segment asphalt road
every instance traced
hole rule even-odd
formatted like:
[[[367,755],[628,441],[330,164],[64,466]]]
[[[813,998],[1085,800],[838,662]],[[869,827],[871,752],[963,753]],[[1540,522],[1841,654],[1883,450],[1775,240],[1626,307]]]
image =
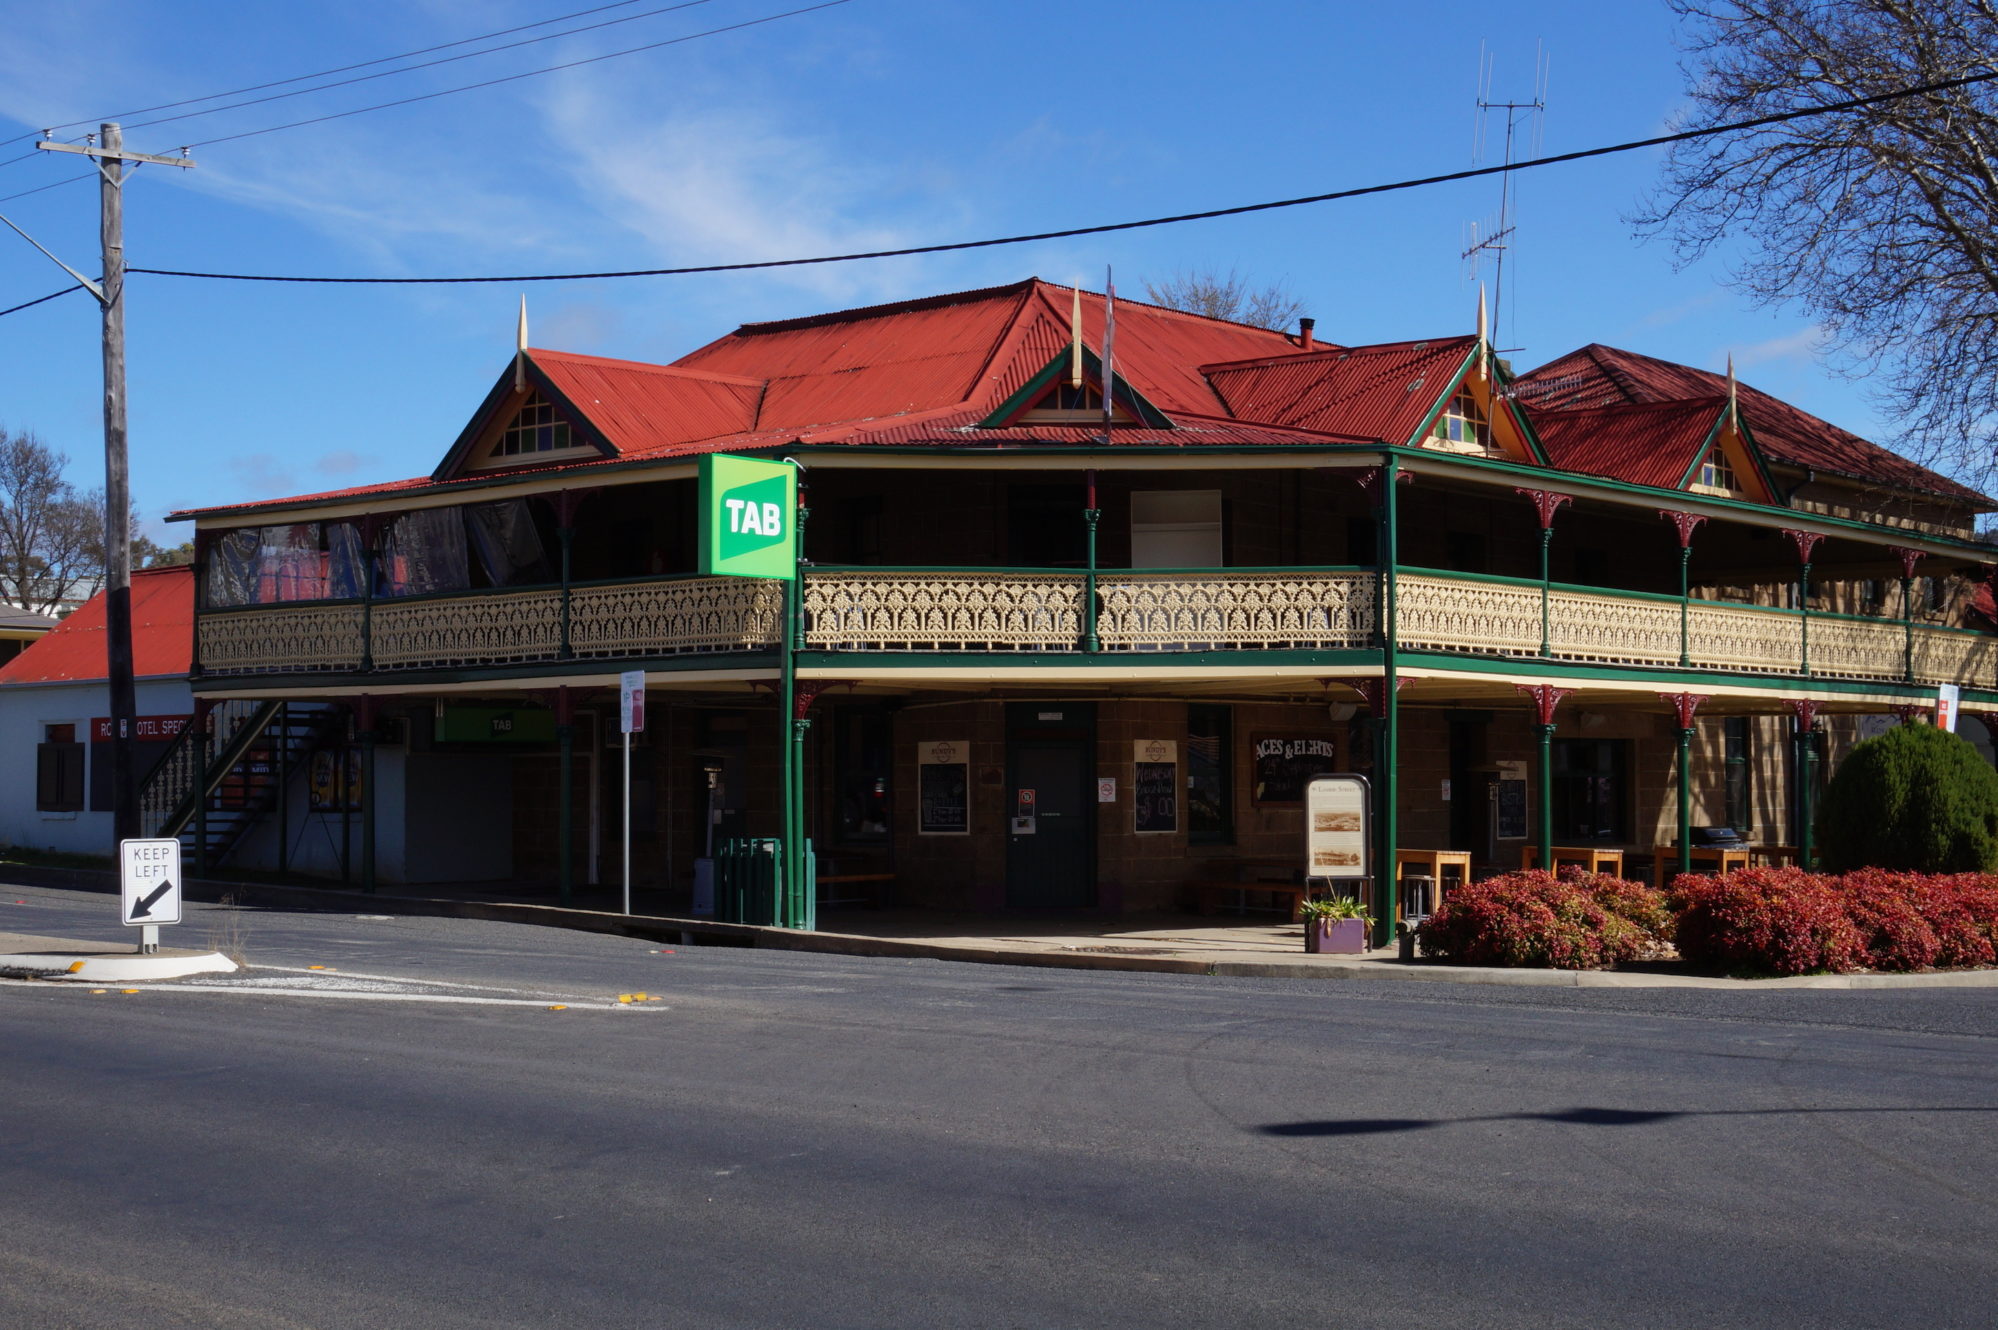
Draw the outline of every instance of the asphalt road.
[[[236,932],[259,977],[329,985],[313,995],[0,983],[0,1327],[681,1327],[730,1326],[1989,1327],[1998,1290],[1998,991],[1648,992],[1228,980],[688,948],[494,923],[193,907],[174,943]],[[0,890],[0,930],[118,938],[107,897],[37,888]],[[405,976],[478,1001],[391,1000],[331,986],[355,975]],[[639,991],[665,1000],[620,1007],[604,999]]]

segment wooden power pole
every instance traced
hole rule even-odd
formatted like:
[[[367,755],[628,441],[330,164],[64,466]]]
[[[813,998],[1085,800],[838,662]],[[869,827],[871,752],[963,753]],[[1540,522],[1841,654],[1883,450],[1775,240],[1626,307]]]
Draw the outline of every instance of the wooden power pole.
[[[146,162],[188,168],[195,164],[184,153],[180,158],[125,152],[119,123],[102,124],[101,143],[77,145],[44,140],[37,143],[39,149],[82,154],[94,158],[101,177],[102,280],[95,284],[71,272],[98,300],[102,309],[102,347],[105,456],[105,596],[112,765],[112,798],[116,841],[142,836],[132,749],[136,708],[130,594],[130,502],[128,472],[123,289],[125,274],[122,216],[122,193],[126,162]]]

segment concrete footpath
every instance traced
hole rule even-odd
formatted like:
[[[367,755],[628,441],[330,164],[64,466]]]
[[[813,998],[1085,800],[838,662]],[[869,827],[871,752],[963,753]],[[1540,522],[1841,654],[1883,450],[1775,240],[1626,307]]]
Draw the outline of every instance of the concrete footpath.
[[[1740,990],[1998,987],[1998,969],[1914,974],[1856,974],[1749,980],[1682,974],[1670,962],[1615,971],[1563,971],[1491,968],[1402,961],[1392,948],[1347,957],[1305,954],[1300,924],[1224,921],[1202,916],[1119,917],[954,915],[914,910],[860,909],[825,912],[818,932],[723,923],[707,919],[499,900],[492,885],[441,886],[422,896],[319,887],[195,879],[184,884],[190,900],[276,907],[466,918],[604,933],[689,945],[759,947],[842,955],[918,958],[1056,968],[1319,980],[1363,980],[1579,988],[1715,988]],[[0,973],[117,982],[113,974],[162,979],[237,968],[221,954],[164,948],[154,957],[138,957],[127,947],[0,933]],[[0,864],[0,881],[115,894],[116,874],[100,870],[60,869]]]

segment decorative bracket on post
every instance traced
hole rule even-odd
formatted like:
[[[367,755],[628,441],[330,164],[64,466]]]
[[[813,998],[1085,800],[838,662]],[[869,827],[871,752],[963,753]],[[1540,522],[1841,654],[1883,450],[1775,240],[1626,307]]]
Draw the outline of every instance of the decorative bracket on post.
[[[1890,706],[1888,710],[1897,717],[1899,725],[1908,725],[1914,723],[1916,716],[1926,716],[1930,709],[1919,704],[1903,703]]]
[[[1574,691],[1546,684],[1536,685],[1515,684],[1515,688],[1519,694],[1529,697],[1534,705],[1538,724],[1551,727],[1554,723],[1554,716],[1558,705]]]
[[[1526,497],[1534,504],[1538,517],[1540,529],[1544,532],[1550,531],[1554,516],[1560,507],[1572,502],[1572,496],[1567,494],[1515,486],[1515,492]]]
[[[811,710],[818,697],[828,690],[835,688],[844,688],[851,690],[857,686],[858,680],[814,679],[801,679],[795,683],[793,695],[793,722],[809,724]],[[768,691],[775,697],[781,690],[777,684],[768,680],[748,680],[749,687],[758,691]]]
[[[1816,700],[1797,698],[1788,700],[1795,716],[1797,728],[1800,733],[1809,733],[1815,729],[1820,704]]]
[[[1890,547],[1890,552],[1896,555],[1902,564],[1904,580],[1912,580],[1915,575],[1915,565],[1926,556],[1924,551],[1904,547]]]
[[[1789,536],[1795,546],[1800,562],[1799,592],[1800,640],[1799,672],[1808,677],[1810,673],[1809,647],[1810,573],[1814,548],[1825,538],[1819,533],[1785,528],[1782,533]]]
[[[1659,517],[1672,523],[1676,531],[1680,549],[1687,552],[1690,548],[1691,541],[1695,528],[1707,520],[1705,516],[1677,510],[1659,510]]]
[[[1683,731],[1690,731],[1694,729],[1694,715],[1700,705],[1706,700],[1708,696],[1686,693],[1660,693],[1659,697],[1673,707]]]
[[[1370,506],[1378,512],[1382,502],[1382,495],[1379,489],[1381,472],[1378,468],[1366,467],[1358,470],[1349,477],[1358,484],[1367,497]],[[1409,483],[1412,479],[1412,473],[1404,470],[1396,472],[1396,483]]]
[[[1807,567],[1811,562],[1814,549],[1824,538],[1820,533],[1784,528],[1781,532],[1791,539],[1796,549],[1800,564]]]
[[[1318,681],[1326,687],[1339,686],[1347,687],[1360,694],[1367,704],[1370,714],[1376,719],[1383,718],[1388,694],[1385,677],[1380,676],[1336,677],[1322,678]],[[1394,681],[1394,692],[1398,694],[1405,680],[1398,675]]]

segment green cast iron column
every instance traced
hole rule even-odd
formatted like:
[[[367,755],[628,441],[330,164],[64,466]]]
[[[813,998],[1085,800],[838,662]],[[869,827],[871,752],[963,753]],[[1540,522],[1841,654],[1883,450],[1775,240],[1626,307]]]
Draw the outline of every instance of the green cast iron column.
[[[362,728],[359,735],[362,765],[362,819],[361,834],[362,890],[372,895],[376,889],[376,814],[377,810],[376,753],[377,735],[374,700],[364,695],[362,699]]]
[[[1540,545],[1541,615],[1541,636],[1539,653],[1543,658],[1550,655],[1549,609],[1550,593],[1550,551],[1552,534],[1551,520],[1542,525]]]
[[[289,702],[280,705],[278,725],[279,734],[277,804],[278,824],[277,869],[281,875],[288,872],[289,835],[288,826],[288,789],[291,770],[291,730]]]
[[[556,732],[560,749],[559,760],[558,830],[559,902],[565,908],[572,903],[573,875],[573,784],[574,726],[568,688],[557,688],[556,703]],[[566,581],[566,544],[565,540],[564,563]]]
[[[1693,871],[1690,840],[1691,820],[1691,793],[1690,770],[1691,746],[1696,730],[1688,725],[1680,730],[1678,745],[1678,770],[1677,774],[1679,873],[1687,874]]]
[[[559,654],[562,659],[569,659],[573,655],[571,635],[572,575],[572,551],[573,529],[571,516],[565,505],[558,533],[560,552],[560,641]]]
[[[1800,617],[1800,673],[1806,677],[1810,676],[1809,649],[1809,599],[1811,564],[1807,559],[1801,566],[1799,583],[1800,591],[1799,603]]]
[[[1912,574],[1902,577],[1902,614],[1904,629],[1904,677],[1906,682],[1913,683],[1915,678],[1913,667],[1912,605]]]
[[[1814,787],[1817,759],[1815,735],[1813,729],[1800,729],[1798,737],[1799,747],[1799,797],[1800,817],[1799,840],[1799,866],[1809,871],[1815,864],[1815,827]]]
[[[1551,742],[1557,727],[1551,722],[1537,724],[1538,740],[1537,862],[1546,871],[1553,871],[1552,839],[1552,803]]]
[[[1083,515],[1086,531],[1086,568],[1085,593],[1081,609],[1083,625],[1083,650],[1088,653],[1100,652],[1100,642],[1097,607],[1098,547],[1098,527],[1101,515],[1096,488],[1096,472],[1090,469],[1087,473],[1087,492]]]
[[[195,768],[194,776],[195,866],[197,871],[206,870],[207,840],[207,762],[211,740],[208,727],[212,713],[212,703],[197,703],[194,740]]]
[[[1681,648],[1679,662],[1681,667],[1690,667],[1689,644],[1689,629],[1690,583],[1689,579],[1690,547],[1688,543],[1682,544],[1679,563],[1679,576],[1681,607]]]
[[[1382,469],[1382,540],[1381,560],[1384,570],[1383,627],[1384,633],[1383,672],[1380,709],[1382,736],[1382,760],[1377,771],[1381,804],[1379,813],[1381,850],[1377,870],[1376,900],[1381,914],[1376,923],[1375,945],[1391,945],[1395,938],[1398,909],[1398,874],[1397,861],[1399,784],[1398,773],[1398,628],[1396,615],[1398,548],[1397,464],[1390,460]]]

